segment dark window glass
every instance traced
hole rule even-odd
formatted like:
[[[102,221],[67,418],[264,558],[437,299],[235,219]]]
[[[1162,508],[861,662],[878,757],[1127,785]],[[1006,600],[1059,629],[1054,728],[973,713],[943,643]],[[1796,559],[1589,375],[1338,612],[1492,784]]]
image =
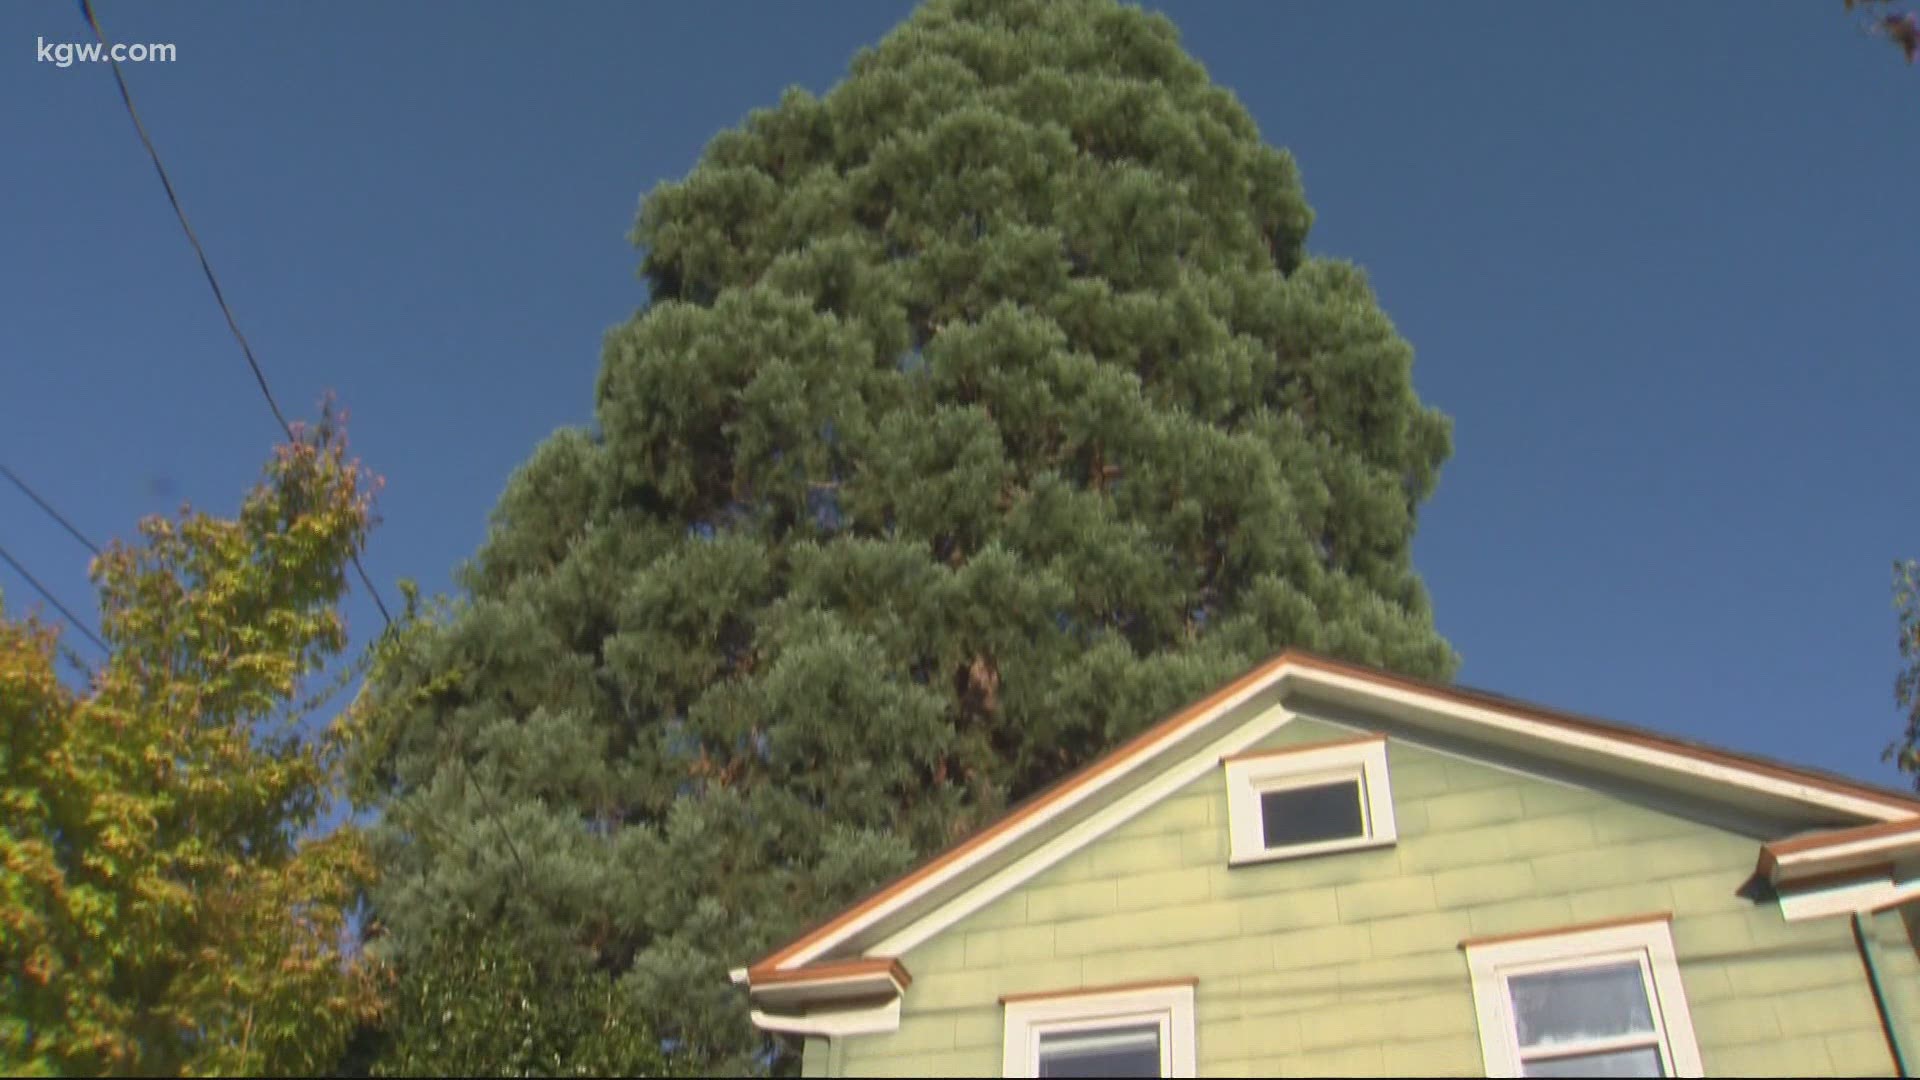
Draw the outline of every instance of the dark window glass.
[[[1287,847],[1340,839],[1360,838],[1365,835],[1360,782],[1356,779],[1327,784],[1264,792],[1260,795],[1264,843],[1267,848]]]
[[[1053,1034],[1043,1033],[1040,1038],[1038,1076],[1043,1077],[1159,1077],[1161,1073],[1160,1033],[1158,1024],[1143,1025]]]

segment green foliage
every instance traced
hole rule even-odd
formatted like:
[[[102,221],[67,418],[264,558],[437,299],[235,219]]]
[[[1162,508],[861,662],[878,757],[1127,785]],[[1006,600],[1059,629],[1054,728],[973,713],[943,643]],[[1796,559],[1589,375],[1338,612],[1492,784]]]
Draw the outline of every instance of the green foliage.
[[[498,927],[483,927],[470,917],[433,934],[415,968],[399,977],[383,1024],[388,1040],[372,1070],[378,1076],[661,1076],[665,1066],[657,1041],[634,1021],[639,1011],[616,980],[579,962],[568,962],[569,952],[530,955],[515,938]]]
[[[1905,728],[1901,739],[1887,748],[1886,756],[1904,772],[1920,774],[1920,562],[1908,560],[1894,563],[1893,572],[1894,599],[1898,624],[1897,640],[1902,666],[1895,685],[1896,700],[1905,714]]]
[[[365,960],[343,952],[344,913],[372,873],[364,836],[350,827],[318,839],[308,836],[338,776],[341,744],[303,734],[302,683],[344,649],[343,568],[365,542],[371,512],[368,482],[331,422],[280,450],[235,520],[194,513],[143,522],[138,545],[115,544],[92,565],[111,655],[80,694],[55,678],[53,634],[33,620],[0,622],[0,1000],[0,1073],[41,1075],[310,1074],[330,1066],[355,1022],[372,1015],[376,986]]]
[[[1411,355],[1355,267],[1305,253],[1310,215],[1294,165],[1180,47],[1168,21],[1104,0],[935,0],[854,63],[847,79],[822,99],[797,90],[713,140],[693,173],[648,195],[636,226],[652,303],[607,339],[592,430],[556,433],[508,483],[458,604],[416,627],[379,661],[366,702],[360,800],[381,809],[378,908],[397,964],[431,967],[433,936],[469,911],[535,957],[581,948],[621,980],[685,1067],[740,1072],[769,1064],[726,972],[1215,684],[1290,644],[1434,678],[1454,668],[1409,557],[1415,519],[1449,450],[1449,423],[1415,397]]]
[[[1885,37],[1899,49],[1909,64],[1920,58],[1920,14],[1910,9],[1902,10],[1890,0],[1845,0],[1845,8],[1850,14],[1859,8],[1866,17],[1866,28],[1876,36]]]

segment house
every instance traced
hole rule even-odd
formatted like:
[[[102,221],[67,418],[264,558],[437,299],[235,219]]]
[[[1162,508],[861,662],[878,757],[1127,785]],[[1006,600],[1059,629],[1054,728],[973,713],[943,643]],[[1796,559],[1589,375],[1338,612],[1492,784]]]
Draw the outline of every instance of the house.
[[[952,848],[732,976],[749,992],[757,1026],[804,1039],[804,1075],[1194,1076],[1199,1075],[1904,1075],[1920,1051],[1920,969],[1913,930],[1920,912],[1920,801],[1909,795],[1463,689],[1423,682],[1290,651],[1169,718]]]

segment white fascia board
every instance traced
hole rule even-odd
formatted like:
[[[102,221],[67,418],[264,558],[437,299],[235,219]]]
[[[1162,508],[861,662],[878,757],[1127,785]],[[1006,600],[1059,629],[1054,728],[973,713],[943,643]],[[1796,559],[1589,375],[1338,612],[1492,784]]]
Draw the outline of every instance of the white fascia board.
[[[749,1014],[755,1026],[763,1031],[800,1036],[822,1036],[830,1039],[856,1035],[881,1034],[897,1031],[900,1023],[901,1001],[896,997],[882,1004],[868,1007],[800,1015],[787,1015],[752,1009]]]
[[[1282,693],[1291,688],[1331,690],[1343,696],[1443,716],[1486,730],[1503,733],[1544,744],[1604,756],[1657,773],[1725,785],[1874,822],[1916,818],[1915,812],[1873,799],[1844,793],[1738,766],[1591,731],[1584,731],[1484,706],[1446,700],[1435,695],[1343,674],[1302,667],[1289,667],[1284,675]]]
[[[1920,880],[1899,881],[1890,876],[1877,876],[1865,879],[1837,883],[1801,890],[1782,889],[1777,900],[1783,916],[1789,922],[1840,915],[1864,914],[1920,897]]]
[[[1777,857],[1770,876],[1777,883],[1811,875],[1835,873],[1885,862],[1904,856],[1909,857],[1920,851],[1920,832],[1904,832],[1897,835],[1866,838],[1813,848]]]

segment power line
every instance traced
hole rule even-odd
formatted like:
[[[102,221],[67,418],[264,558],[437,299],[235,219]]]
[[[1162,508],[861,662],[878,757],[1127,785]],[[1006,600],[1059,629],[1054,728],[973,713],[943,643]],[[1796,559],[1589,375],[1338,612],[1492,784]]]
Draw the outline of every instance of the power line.
[[[0,463],[0,473],[40,508],[57,522],[72,536],[96,556],[102,555],[102,550],[57,510],[41,497],[4,463]]]
[[[81,12],[91,28],[109,64],[124,106],[155,169],[171,206],[193,250],[232,335],[240,347],[265,401],[288,441],[295,441],[294,433],[272,392],[262,368],[239,326],[198,237],[192,228],[151,138],[133,103],[129,88],[117,61],[113,57],[90,0],[79,0]],[[358,576],[367,589],[386,625],[391,626],[392,620],[384,601],[361,562],[357,552],[349,556]]]
[[[90,0],[79,0],[80,9],[109,63],[124,106],[156,171],[171,206],[192,248],[231,333],[240,347],[265,401],[289,442],[295,441],[292,429],[273,395],[267,380],[225,297],[202,244],[193,230],[153,142],[138,113],[118,62],[114,59]],[[459,760],[469,786],[480,796],[487,814],[497,825],[524,879],[528,872],[509,834],[493,810],[490,797],[474,778],[462,755]],[[350,558],[359,578],[366,587],[386,626],[392,627],[391,615],[356,552]]]
[[[83,635],[104,653],[112,653],[107,645],[42,584],[16,559],[2,546],[0,546],[0,561],[4,561],[31,587],[63,616],[73,628]]]
[[[1239,991],[1242,999],[1281,998],[1291,1010],[1366,1004],[1390,1006],[1427,999],[1436,993],[1457,988],[1470,990],[1472,981],[1465,955],[1443,945],[1432,950],[1403,957],[1352,956],[1323,963],[1244,970],[1238,976],[1246,980],[1274,979],[1272,990]],[[1857,946],[1850,935],[1845,937],[1682,952],[1677,957],[1683,980],[1703,977],[1696,973],[1718,968],[1734,978],[1733,966],[1797,958],[1822,957],[1859,964]],[[1376,965],[1383,968],[1408,960],[1432,960],[1442,956],[1450,958],[1440,963],[1456,965],[1453,972],[1413,975],[1402,973],[1371,974],[1368,969]],[[978,1010],[976,1004],[916,1008],[917,1015],[958,1015]],[[1245,1014],[1249,1018],[1281,1015],[1265,1009]],[[1733,911],[1714,913],[1730,919],[1740,918]],[[1294,933],[1331,927],[1299,927]],[[1192,944],[1219,943],[1216,938]]]
[[[6,465],[0,462],[0,473],[38,507],[59,524],[76,540],[97,557],[102,555],[101,548],[96,544]],[[15,559],[0,548],[0,556],[48,602],[65,617],[70,624],[104,652],[111,652],[95,634],[44,587]]]

